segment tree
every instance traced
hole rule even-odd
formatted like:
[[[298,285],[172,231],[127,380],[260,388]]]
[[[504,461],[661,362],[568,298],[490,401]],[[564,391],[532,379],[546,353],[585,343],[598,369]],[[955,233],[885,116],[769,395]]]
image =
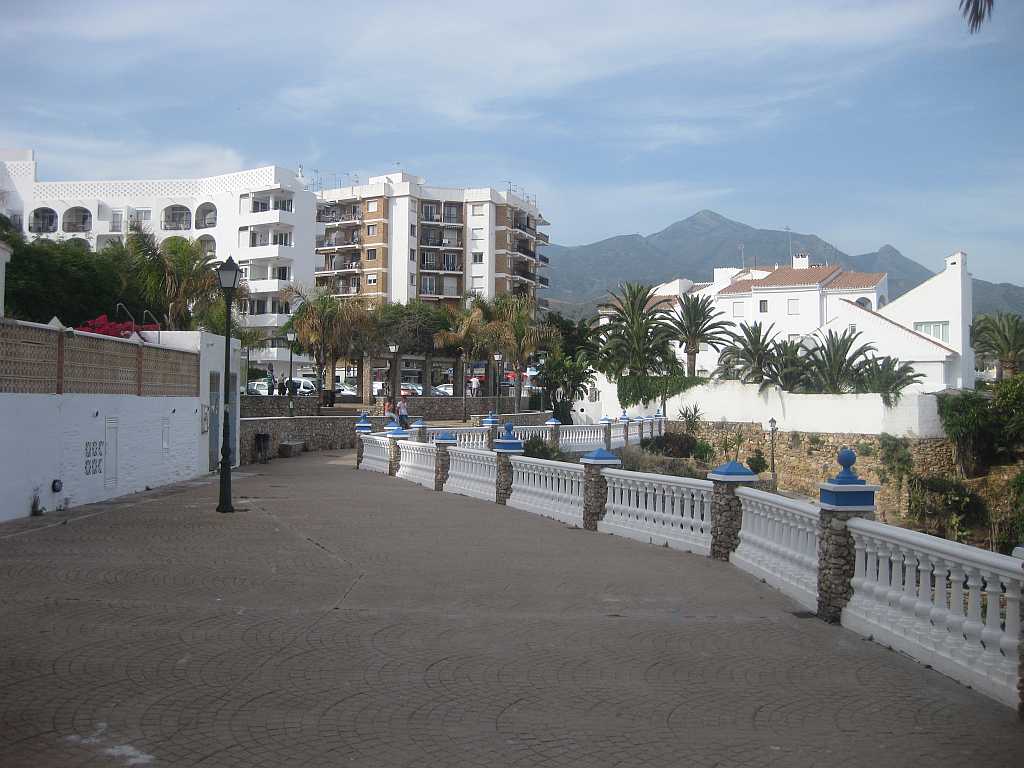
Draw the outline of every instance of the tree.
[[[578,350],[583,350],[592,357],[595,351],[594,342],[594,328],[597,319],[592,318],[572,320],[557,312],[548,312],[544,320],[545,324],[552,326],[558,331],[559,339],[559,348],[566,357],[575,357]]]
[[[967,20],[970,31],[972,34],[978,31],[986,20],[990,19],[993,11],[994,0],[960,0],[959,6],[963,17]]]
[[[467,360],[471,360],[485,348],[486,342],[482,330],[487,321],[485,314],[486,302],[477,297],[464,306],[449,306],[445,308],[447,327],[435,332],[433,339],[435,349],[446,349],[454,351],[456,355],[454,394],[463,396],[463,422],[467,419],[467,410],[464,366]]]
[[[873,344],[854,345],[861,334],[848,329],[839,334],[830,328],[824,335],[820,335],[817,345],[806,354],[808,388],[814,391],[829,394],[842,394],[856,391],[859,385],[864,367],[875,348]]]
[[[550,349],[559,337],[558,330],[550,325],[536,322],[537,306],[535,300],[529,295],[508,294],[500,296],[494,301],[495,317],[483,327],[484,338],[491,342],[489,346],[502,352],[506,361],[510,364],[516,377],[514,392],[515,398],[514,410],[517,414],[522,391],[523,375],[531,359],[540,349]]]
[[[904,388],[923,381],[924,375],[915,371],[912,365],[900,361],[890,356],[870,358],[866,360],[861,370],[857,391],[880,394],[884,405],[890,409],[898,403]]]
[[[161,243],[160,248],[163,263],[162,290],[166,305],[165,319],[168,330],[184,330],[190,327],[193,313],[200,313],[207,307],[215,303],[221,294],[216,268],[215,258],[207,252],[202,244],[195,240],[180,238],[168,238]]]
[[[300,301],[299,305],[294,311],[290,321],[297,335],[299,343],[312,354],[318,371],[323,402],[327,402],[325,379],[325,367],[332,349],[340,310],[340,301],[326,288],[317,288],[310,292],[299,285],[292,285],[285,292],[291,301]]]
[[[773,341],[766,363],[761,389],[763,390],[769,386],[774,385],[787,392],[796,392],[801,386],[805,380],[803,353],[800,343],[794,340]]]
[[[383,304],[376,307],[373,313],[381,341],[387,344],[393,343],[398,345],[401,352],[424,355],[424,394],[429,395],[429,388],[432,383],[433,353],[435,349],[434,342],[434,335],[445,327],[447,321],[445,311],[433,302],[414,300],[404,304]]]
[[[655,377],[666,373],[676,358],[671,346],[671,331],[666,323],[668,298],[655,296],[653,286],[633,283],[621,284],[618,293],[612,292],[609,300],[600,306],[607,320],[596,329],[600,344],[597,360],[597,368],[617,384],[618,400],[624,407],[650,401],[660,394],[661,388]]]
[[[731,344],[724,349],[719,361],[719,374],[728,377],[735,376],[744,383],[763,384],[770,366],[775,335],[772,324],[766,330],[759,321],[751,324],[740,324],[740,332],[733,334]]]
[[[571,411],[572,404],[586,396],[588,388],[595,384],[595,371],[591,366],[585,350],[577,349],[575,355],[569,357],[559,348],[549,353],[540,367],[536,380],[544,389],[556,418],[564,424],[572,424]]]
[[[975,348],[984,355],[996,360],[997,370],[997,379],[1015,376],[1024,363],[1024,319],[1019,315],[1008,313],[998,313],[994,315],[984,315],[977,318],[975,322],[973,332]]]
[[[701,344],[706,345],[717,351],[726,345],[731,337],[731,322],[719,320],[724,314],[716,311],[711,297],[684,293],[677,313],[669,313],[669,324],[676,338],[686,353],[687,376],[691,378],[696,375],[696,359]]]

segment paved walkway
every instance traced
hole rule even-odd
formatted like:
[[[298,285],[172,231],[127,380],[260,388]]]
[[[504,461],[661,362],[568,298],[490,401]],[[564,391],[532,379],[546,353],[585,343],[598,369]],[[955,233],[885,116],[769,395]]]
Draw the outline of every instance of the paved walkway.
[[[351,454],[327,453],[274,462],[236,480],[236,495],[248,510],[229,517],[215,513],[216,484],[191,484],[86,510],[67,524],[34,530],[22,523],[0,528],[0,766],[16,766],[487,766],[1021,766],[1024,732],[1014,713],[947,678],[839,628],[799,617],[797,605],[727,564],[563,526],[536,516],[351,470]]]

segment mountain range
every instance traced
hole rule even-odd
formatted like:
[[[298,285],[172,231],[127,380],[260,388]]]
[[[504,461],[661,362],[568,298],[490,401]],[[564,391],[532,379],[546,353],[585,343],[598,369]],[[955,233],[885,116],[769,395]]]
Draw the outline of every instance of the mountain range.
[[[550,289],[546,294],[553,309],[575,317],[592,313],[599,302],[622,281],[660,283],[678,277],[685,277],[698,282],[711,280],[713,267],[790,264],[790,253],[807,252],[813,263],[838,263],[846,269],[869,272],[885,271],[889,276],[890,299],[896,298],[932,276],[934,272],[903,255],[893,245],[884,245],[874,252],[857,255],[846,254],[816,235],[776,230],[758,229],[727,218],[710,210],[703,210],[651,235],[618,235],[587,245],[568,247],[551,243],[544,252],[550,257]],[[1024,287],[1007,283],[993,283],[975,278],[973,282],[975,315],[1002,311],[1024,314]]]

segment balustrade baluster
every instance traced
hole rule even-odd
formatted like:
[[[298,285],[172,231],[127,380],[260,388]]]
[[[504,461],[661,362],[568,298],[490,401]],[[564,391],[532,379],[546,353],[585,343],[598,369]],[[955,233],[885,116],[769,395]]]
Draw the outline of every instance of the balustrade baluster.
[[[1002,592],[999,576],[988,570],[979,572],[985,582],[985,610],[984,623],[980,637],[984,647],[984,652],[979,662],[979,670],[989,678],[995,678],[1002,659],[1000,643],[1002,634],[1000,600]]]

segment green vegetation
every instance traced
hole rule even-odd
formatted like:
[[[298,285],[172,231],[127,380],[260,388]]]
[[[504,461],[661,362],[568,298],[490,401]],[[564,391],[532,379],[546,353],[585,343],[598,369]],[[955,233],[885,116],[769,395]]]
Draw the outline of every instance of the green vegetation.
[[[687,459],[680,459],[648,452],[632,446],[627,446],[622,449],[621,456],[623,468],[630,471],[643,472],[681,477],[702,478],[706,477],[706,471],[702,471],[691,461]]]
[[[909,499],[908,510],[911,519],[926,530],[953,541],[963,541],[967,528],[985,523],[988,518],[988,512],[982,500],[959,480],[941,477],[911,475],[908,480]]]
[[[879,477],[882,483],[887,484],[891,483],[895,485],[897,497],[901,495],[904,484],[913,473],[913,462],[909,447],[909,440],[904,437],[896,437],[887,433],[882,433],[879,438],[880,448],[880,457]]]
[[[746,464],[750,470],[757,474],[764,472],[769,469],[769,464],[761,449],[755,449],[753,453],[748,458]]]
[[[524,457],[560,461],[566,460],[562,453],[551,446],[541,436],[533,435],[524,442]]]
[[[691,379],[696,378],[696,358],[701,345],[705,345],[717,351],[727,344],[732,336],[730,330],[732,323],[720,319],[724,314],[715,310],[711,296],[698,296],[694,294],[683,294],[678,312],[670,313],[668,323],[672,334],[686,354],[686,376]]]
[[[995,361],[997,379],[1014,377],[1024,364],[1024,320],[1020,315],[1000,312],[993,315],[982,315],[976,319],[972,331],[972,342],[978,354],[983,357]]]
[[[683,423],[685,431],[690,434],[695,434],[703,418],[703,415],[698,404],[695,403],[679,409],[679,418]]]

